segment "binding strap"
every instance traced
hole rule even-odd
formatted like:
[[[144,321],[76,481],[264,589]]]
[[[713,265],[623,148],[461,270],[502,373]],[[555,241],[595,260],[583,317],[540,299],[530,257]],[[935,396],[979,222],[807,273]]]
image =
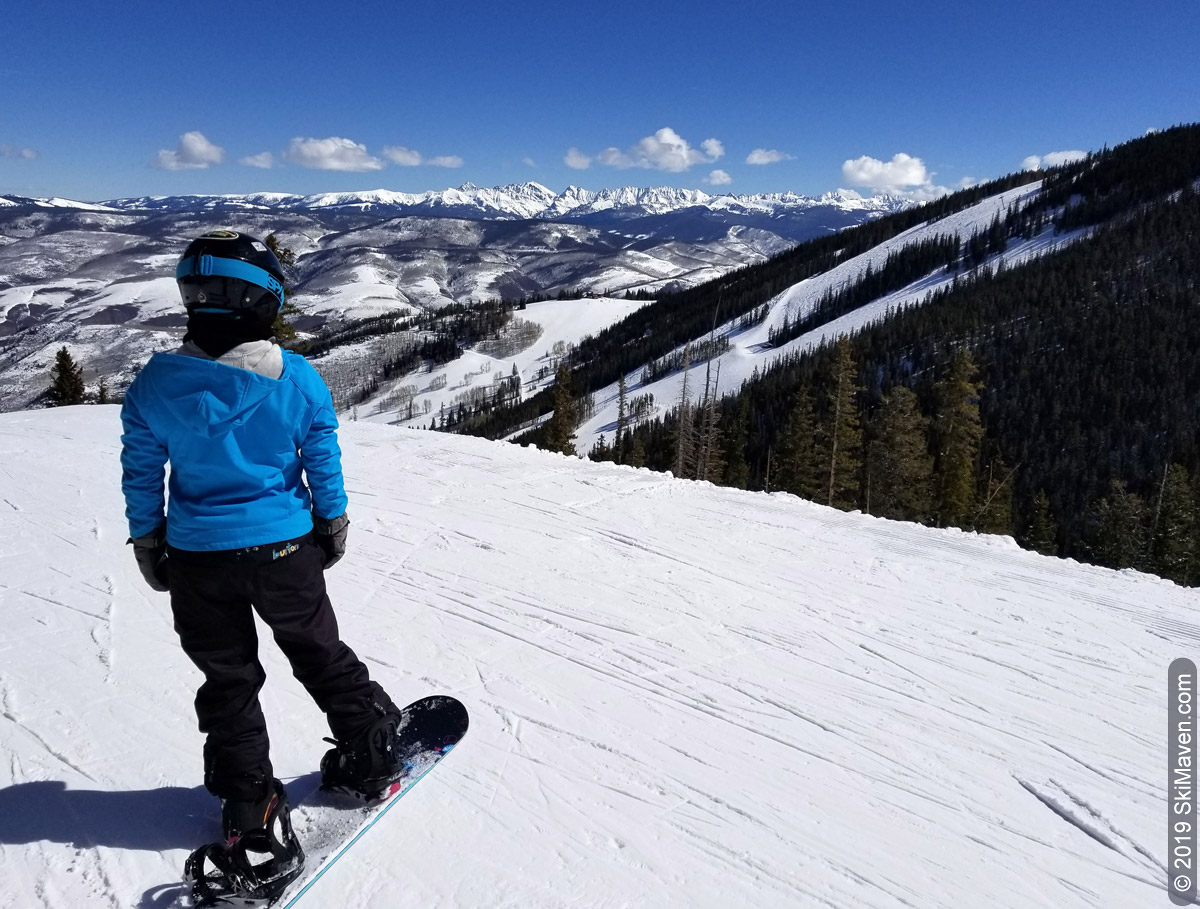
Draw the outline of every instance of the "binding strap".
[[[299,876],[305,865],[303,852],[288,823],[284,832],[290,847],[280,842],[265,829],[250,832],[230,844],[213,843],[195,850],[185,862],[184,879],[192,884],[192,895],[198,907],[216,906],[235,898],[246,901],[261,901],[268,904],[279,896],[287,886]],[[252,863],[250,853],[259,860]],[[263,855],[270,855],[264,862]]]

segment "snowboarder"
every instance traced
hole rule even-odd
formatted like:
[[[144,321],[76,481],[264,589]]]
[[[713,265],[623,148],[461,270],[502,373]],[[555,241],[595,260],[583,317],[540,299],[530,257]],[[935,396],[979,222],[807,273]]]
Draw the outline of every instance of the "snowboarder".
[[[205,677],[194,702],[201,732],[205,733],[204,784],[220,800],[225,846],[242,859],[231,863],[244,889],[269,897],[301,873],[304,855],[290,828],[286,790],[272,772],[266,723],[257,697],[264,682],[252,609],[270,629],[297,677],[326,715],[336,745],[321,762],[322,784],[376,799],[403,771],[394,752],[400,711],[341,637],[322,574],[344,555],[348,523],[335,416],[329,389],[304,357],[283,350],[269,339],[284,297],[284,275],[275,254],[259,240],[233,231],[214,231],[189,243],[175,272],[188,320],[181,348],[152,356],[128,390],[122,409],[122,484],[135,560],[149,586],[169,593],[173,619],[183,650]],[[252,866],[243,854],[246,848],[270,854],[270,861]],[[167,462],[172,470],[164,502],[164,476]]]

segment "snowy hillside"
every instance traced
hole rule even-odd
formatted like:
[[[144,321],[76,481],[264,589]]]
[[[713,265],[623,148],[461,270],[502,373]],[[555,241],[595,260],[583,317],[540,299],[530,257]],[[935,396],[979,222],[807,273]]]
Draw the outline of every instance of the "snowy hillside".
[[[907,247],[945,234],[967,237],[986,228],[996,216],[1029,203],[1041,190],[1036,182],[988,198],[953,215],[916,226],[818,276],[798,283],[768,301],[765,320],[746,330],[735,319],[717,326],[716,333],[728,338],[729,350],[711,362],[714,379],[719,365],[719,394],[733,394],[756,372],[767,372],[779,359],[853,333],[885,317],[889,311],[918,305],[930,294],[954,282],[955,275],[942,269],[896,292],[880,298],[778,348],[767,342],[772,330],[811,311],[826,292],[852,284],[869,269],[879,272],[890,256]],[[495,359],[471,350],[460,360],[430,372],[412,374],[395,379],[360,410],[365,419],[428,426],[429,420],[421,405],[429,399],[435,415],[442,405],[450,406],[479,374],[487,381],[516,364],[527,395],[553,382],[542,373],[549,359],[544,353],[556,339],[577,343],[587,334],[595,334],[615,321],[623,301],[610,300],[597,307],[595,300],[540,304],[519,315],[536,320],[553,311],[556,332],[548,342],[541,340],[516,356]],[[582,423],[576,434],[576,449],[587,454],[603,435],[611,443],[618,419],[618,384],[595,392],[596,412]],[[1058,234],[1050,227],[1037,238],[1013,241],[1003,254],[984,264],[984,268],[1014,267],[1051,252],[1084,236],[1082,232]],[[660,415],[678,405],[684,376],[679,370],[643,383],[641,367],[626,376],[629,397],[652,395],[655,406],[644,417]],[[400,421],[388,408],[397,387],[417,386],[417,415],[412,421]],[[705,363],[698,363],[688,382],[692,398],[697,401],[703,396]],[[453,388],[436,393],[430,382],[445,373]],[[595,319],[598,312],[613,316],[607,321]]]
[[[545,301],[534,303],[515,313],[517,319],[537,326],[540,332],[536,341],[524,348],[506,355],[495,355],[479,349],[470,349],[451,362],[410,374],[387,384],[385,388],[353,411],[357,419],[423,428],[429,425],[431,417],[437,418],[453,409],[475,389],[493,384],[496,380],[509,377],[514,367],[521,380],[522,395],[527,396],[553,384],[554,372],[561,354],[556,355],[554,350],[576,346],[586,335],[595,335],[647,304],[643,301],[603,298]],[[328,382],[337,374],[339,361],[368,362],[382,359],[373,353],[372,341],[337,351],[313,362]],[[398,404],[397,389],[407,387],[413,389],[413,418],[408,418],[408,407]]]
[[[463,699],[473,716],[464,744],[309,893],[304,906],[318,907],[854,907],[1124,909],[1166,904],[1163,777],[1166,665],[1200,641],[1196,593],[1157,579],[1042,558],[1004,539],[930,530],[827,509],[787,496],[746,493],[469,438],[353,423],[342,427],[352,522],[350,555],[328,575],[344,634],[397,700],[442,690]],[[165,907],[188,849],[218,834],[216,803],[199,788],[201,742],[191,711],[196,674],[176,647],[166,597],[146,589],[133,565],[119,491],[117,409],[97,407],[0,414],[0,610],[0,907]],[[264,695],[278,772],[299,796],[314,783],[324,723],[269,643],[263,646],[269,679]]]
[[[767,317],[758,325],[742,331],[735,319],[717,327],[716,333],[729,339],[729,350],[712,361],[711,369],[715,378],[719,364],[719,394],[734,394],[755,371],[767,372],[777,360],[853,333],[885,318],[888,312],[921,304],[928,295],[950,285],[956,277],[943,268],[905,288],[880,298],[777,348],[767,343],[771,330],[811,312],[826,292],[851,285],[870,268],[878,273],[892,253],[941,235],[966,237],[986,228],[997,215],[1003,216],[1010,206],[1022,207],[1040,191],[1040,183],[1033,183],[995,195],[956,214],[914,227],[816,277],[802,281],[768,301]],[[1034,239],[1013,241],[1005,252],[986,263],[982,268],[1015,267],[1078,240],[1085,232],[1059,234],[1051,227]],[[611,443],[618,418],[618,384],[614,384],[596,393],[597,413],[581,425],[576,434],[576,447],[582,453],[589,452],[603,434]],[[626,376],[630,395],[653,394],[660,413],[677,406],[682,392],[683,374],[679,370],[644,385],[640,369]],[[696,402],[704,395],[704,363],[698,363],[699,373],[689,377],[689,392]]]

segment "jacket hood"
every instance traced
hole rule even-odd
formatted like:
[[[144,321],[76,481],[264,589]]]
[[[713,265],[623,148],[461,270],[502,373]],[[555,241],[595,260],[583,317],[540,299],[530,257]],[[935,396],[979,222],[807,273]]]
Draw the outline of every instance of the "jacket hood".
[[[209,438],[221,438],[244,424],[261,404],[279,388],[280,382],[248,370],[213,361],[171,353],[160,353],[151,358],[143,372],[166,410],[192,431]]]

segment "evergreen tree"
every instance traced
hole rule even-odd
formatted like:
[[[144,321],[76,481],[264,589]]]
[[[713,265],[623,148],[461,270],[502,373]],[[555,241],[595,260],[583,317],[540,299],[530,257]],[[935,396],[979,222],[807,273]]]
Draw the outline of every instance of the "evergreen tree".
[[[857,368],[849,340],[843,337],[836,346],[834,372],[830,388],[830,410],[827,416],[828,436],[830,443],[828,466],[828,505],[846,509],[856,508],[860,489],[863,440],[857,396],[862,389],[857,385]]]
[[[625,463],[624,450],[625,438],[628,425],[628,392],[626,379],[623,373],[618,382],[618,414],[615,440],[615,460],[619,463]]]
[[[637,436],[633,443],[630,459],[631,466],[638,468],[645,466],[646,455],[645,446],[640,436]]]
[[[749,469],[745,456],[745,451],[750,411],[749,399],[743,395],[739,400],[732,430],[726,434],[724,456],[725,468],[723,484],[734,488],[746,489],[749,477]]]
[[[554,413],[547,425],[545,436],[545,447],[549,450],[571,455],[576,454],[573,437],[577,424],[577,405],[573,395],[570,369],[562,362],[556,372],[554,388]]]
[[[294,292],[290,282],[285,277],[284,286],[284,301],[273,325],[273,334],[278,341],[294,341],[297,335],[295,327],[288,321],[288,317],[301,314],[300,310],[291,303],[290,299]],[[281,245],[275,233],[271,232],[262,241],[274,254],[283,268],[285,276],[295,264],[295,255],[293,249]]]
[[[810,500],[820,500],[823,492],[827,494],[827,467],[816,445],[816,422],[812,397],[807,388],[802,386],[794,395],[787,422],[779,440],[778,453],[773,467],[772,488],[791,493]]]
[[[588,455],[589,459],[596,462],[607,461],[612,461],[614,453],[613,448],[607,444],[604,434],[601,434],[599,438]]]
[[[965,526],[975,513],[977,465],[983,429],[979,411],[980,384],[977,378],[977,369],[969,353],[961,348],[955,355],[948,374],[935,385],[936,411],[934,422],[936,445],[935,471],[937,526]]]
[[[933,457],[929,454],[927,441],[928,421],[920,412],[916,394],[907,387],[897,386],[883,399],[878,418],[878,432],[869,449],[870,511],[875,515],[901,520],[928,523],[932,516]]]
[[[680,398],[677,414],[678,418],[674,475],[681,478],[687,476],[686,472],[693,461],[695,447],[692,406],[690,398],[689,376],[690,362],[690,343],[684,347],[683,374]]]
[[[97,396],[97,404],[104,405],[111,403],[109,390],[106,379],[102,378],[100,381]]]
[[[1150,570],[1161,576],[1185,585],[1191,583],[1195,576],[1197,517],[1193,488],[1186,467],[1173,463],[1166,471],[1160,489],[1158,512],[1151,544]]]
[[[711,402],[705,413],[704,433],[703,460],[697,467],[696,479],[718,484],[723,483],[726,471],[725,450],[725,436],[721,424],[721,413]]]
[[[53,383],[50,390],[50,395],[54,406],[76,405],[85,403],[85,388],[81,366],[76,363],[65,346],[57,352],[52,374]]]
[[[1128,492],[1124,482],[1115,479],[1110,482],[1109,492],[1096,506],[1094,518],[1095,529],[1092,544],[1093,555],[1100,564],[1115,568],[1141,567],[1146,547],[1146,506],[1141,496]]]
[[[1039,490],[1034,499],[1029,525],[1026,536],[1026,546],[1041,554],[1053,556],[1058,555],[1058,527],[1051,510],[1049,500],[1044,490]]]

